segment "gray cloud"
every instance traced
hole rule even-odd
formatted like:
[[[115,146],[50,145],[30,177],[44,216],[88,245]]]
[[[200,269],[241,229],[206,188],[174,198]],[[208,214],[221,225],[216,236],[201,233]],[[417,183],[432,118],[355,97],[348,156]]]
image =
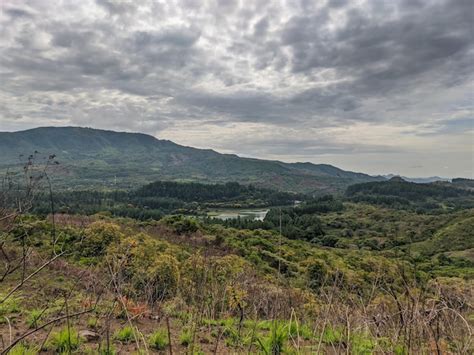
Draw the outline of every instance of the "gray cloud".
[[[449,149],[455,157],[457,174],[472,174],[465,169],[472,146],[472,132],[469,128],[473,110],[474,7],[470,0],[398,1],[363,0],[356,2],[343,0],[271,2],[265,1],[202,1],[184,0],[176,4],[151,0],[135,1],[95,0],[58,2],[31,0],[20,5],[7,2],[1,5],[0,24],[3,33],[0,43],[0,129],[16,129],[48,124],[90,125],[105,128],[142,131],[182,142],[238,153],[244,148],[234,145],[236,135],[246,135],[247,156],[252,150],[264,157],[320,161],[318,157],[332,155],[335,163],[371,154],[427,154],[436,148],[435,140],[442,136],[446,142],[453,142]],[[406,145],[396,149],[380,132],[384,129]],[[278,132],[279,138],[268,137],[261,131]],[[244,125],[254,124],[257,131],[251,133]],[[208,132],[197,132],[200,123]],[[366,141],[357,142],[362,135]]]

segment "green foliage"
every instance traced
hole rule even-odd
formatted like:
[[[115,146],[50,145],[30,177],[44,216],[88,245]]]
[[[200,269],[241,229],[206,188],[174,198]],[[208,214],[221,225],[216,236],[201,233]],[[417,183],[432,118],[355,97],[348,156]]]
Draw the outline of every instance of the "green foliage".
[[[120,271],[123,277],[124,285],[129,293],[138,296],[146,297],[149,302],[153,303],[160,299],[172,297],[176,292],[180,277],[179,262],[177,258],[183,254],[183,250],[178,249],[165,242],[157,240],[144,233],[140,233],[135,235],[123,238],[119,243],[110,247],[107,253],[107,258],[112,261],[123,258],[125,255],[128,261],[120,266]]]
[[[181,234],[192,233],[196,232],[199,228],[199,224],[196,220],[191,218],[178,215],[174,215],[172,216],[168,216],[163,218],[162,222],[167,225],[173,228],[176,233]]]
[[[26,322],[29,328],[36,328],[38,327],[40,318],[43,316],[44,312],[43,310],[37,309],[33,309],[28,312],[28,315],[26,319]]]
[[[376,341],[368,334],[364,333],[357,333],[352,335],[350,341],[351,347],[351,351],[353,354],[364,355],[369,355],[373,354],[376,345]]]
[[[207,223],[221,224],[229,227],[243,229],[253,229],[251,230],[262,229],[279,232],[280,228],[280,218],[281,220],[281,231],[284,236],[291,239],[301,239],[318,243],[325,233],[323,229],[320,218],[314,214],[307,213],[305,209],[297,207],[298,208],[272,208],[266,215],[263,221],[253,220],[242,218],[223,220],[206,220]]]
[[[431,255],[442,252],[450,251],[465,250],[474,248],[474,216],[467,216],[466,218],[462,217],[452,220],[449,224],[437,231],[431,239],[414,245],[415,249],[425,254]]]
[[[136,191],[136,196],[144,197],[148,198],[148,205],[153,206],[151,198],[158,197],[172,198],[187,202],[218,202],[220,206],[234,202],[243,202],[251,200],[264,205],[277,205],[288,204],[298,198],[298,195],[294,194],[259,188],[249,185],[242,185],[236,182],[230,182],[223,184],[183,183],[168,181],[156,181],[156,182],[143,186]]]
[[[447,207],[456,208],[474,208],[474,192],[466,189],[458,188],[456,184],[440,183],[419,184],[405,181],[401,179],[392,179],[388,181],[371,182],[352,185],[347,188],[346,195],[349,199],[355,202],[366,202],[374,204],[385,205],[394,208],[411,209],[420,211],[441,210]]]
[[[308,285],[312,290],[317,291],[325,284],[328,279],[328,275],[329,273],[328,268],[325,262],[320,260],[315,260],[307,267],[308,279]]]
[[[114,332],[114,338],[119,341],[126,343],[128,343],[134,340],[135,334],[135,330],[130,326],[126,326]]]
[[[327,326],[324,330],[323,334],[322,335],[322,342],[327,344],[331,344],[332,345],[341,343],[344,339],[343,332],[340,330],[331,326]]]
[[[343,204],[341,200],[337,199],[332,195],[326,195],[319,197],[310,199],[305,201],[299,205],[295,207],[295,210],[298,215],[311,214],[319,214],[331,212],[338,212],[343,210],[344,208]]]
[[[294,208],[294,209],[281,209],[282,232],[285,237],[292,239],[303,239],[309,241],[315,240],[316,239],[324,234],[320,220],[318,216],[311,214],[300,214],[299,209]],[[265,222],[269,222],[274,226],[273,230],[278,230],[280,221],[280,210],[276,209],[271,209],[267,214],[265,218]]]
[[[151,299],[152,302],[162,299],[174,296],[177,291],[179,282],[180,273],[178,260],[174,256],[168,255],[162,255],[156,259],[156,260],[150,271],[151,286],[153,289]]]
[[[65,327],[58,332],[52,334],[51,338],[48,344],[48,349],[51,349],[59,353],[69,352],[78,349],[82,340],[79,336],[78,331],[73,328],[67,329],[69,328]]]
[[[39,352],[37,348],[33,347],[30,346],[23,342],[20,342],[11,349],[8,353],[10,355],[37,355]]]
[[[284,353],[284,351],[288,337],[288,325],[277,321],[273,321],[269,330],[269,335],[257,338],[257,343],[259,344],[261,351],[268,355],[276,355]]]
[[[11,314],[16,314],[20,313],[21,309],[21,296],[16,294],[12,294],[5,302],[0,303],[0,321],[4,321],[3,317],[13,315]],[[6,295],[6,293],[1,293],[0,291],[0,299],[3,299]]]
[[[92,316],[87,319],[87,327],[91,329],[97,329],[99,325],[99,321],[97,317],[96,316]]]
[[[150,347],[156,350],[162,350],[166,348],[169,344],[167,331],[163,329],[159,329],[150,335],[148,342],[149,342]]]
[[[93,217],[100,220],[89,225],[84,232],[73,226],[63,226],[58,219],[55,230],[65,248],[78,251],[62,260],[72,269],[83,270],[83,261],[93,261],[98,272],[107,273],[109,265],[120,283],[126,305],[138,317],[155,308],[157,302],[164,301],[161,308],[174,324],[185,327],[178,340],[192,352],[196,350],[193,338],[205,341],[203,334],[222,337],[223,351],[249,349],[271,354],[296,351],[289,343],[294,341],[309,347],[322,341],[322,351],[335,347],[356,354],[368,354],[379,350],[397,353],[420,350],[430,342],[413,326],[420,322],[415,314],[409,327],[419,343],[408,348],[404,339],[400,338],[401,344],[392,344],[389,333],[400,326],[397,311],[410,312],[412,296],[418,299],[416,314],[423,314],[425,305],[449,307],[470,321],[466,305],[470,303],[470,278],[474,277],[472,270],[474,220],[470,209],[448,210],[440,214],[415,212],[412,208],[396,209],[360,203],[342,202],[336,198],[321,197],[309,200],[294,208],[281,208],[283,236],[279,236],[280,209],[273,209],[264,222],[235,221],[232,228],[189,217],[174,215],[165,217],[161,222],[140,222],[128,219],[114,219],[108,214]],[[26,216],[10,235],[14,247],[21,251],[17,236],[27,233],[33,237],[32,246],[40,256],[49,256],[51,223]],[[52,266],[50,281],[47,286],[54,291],[65,289],[73,281]],[[31,307],[31,302],[23,303],[21,298],[10,298],[0,309],[7,316]],[[165,331],[159,329],[147,339],[152,349],[166,349],[168,338]],[[125,327],[114,334],[115,340],[128,343],[134,339],[135,328]],[[38,309],[22,313],[28,326],[36,327],[40,319]],[[447,321],[451,330],[460,324],[459,336],[463,337],[464,325],[457,317],[448,318],[441,312],[436,316]],[[347,331],[347,310],[355,307],[354,317],[349,324],[354,325],[358,319],[368,329],[358,326]],[[440,330],[444,337],[454,344],[458,335],[447,333],[447,326]],[[97,328],[97,318],[92,317],[86,322],[89,328]],[[377,328],[378,314],[389,320]],[[83,251],[75,244],[83,239],[86,247]],[[47,273],[43,273],[39,282],[49,279]],[[261,320],[275,317],[281,321]],[[374,323],[365,321],[374,315]],[[238,318],[245,315],[242,325]],[[321,324],[328,324],[323,331]],[[214,243],[217,235],[220,243]]]
[[[181,334],[180,332],[179,340],[181,345],[188,347],[192,342],[193,335],[191,330],[186,328],[182,330]]]
[[[107,348],[107,344],[104,340],[103,342],[99,344],[99,347],[96,352],[95,350],[93,353],[95,355],[115,355],[118,353],[113,345],[114,344],[109,344],[109,348]]]
[[[309,340],[313,338],[313,332],[311,328],[304,324],[298,324],[295,320],[291,320],[293,321],[288,322],[288,332],[291,337],[294,338],[300,337],[306,340]]]
[[[80,252],[82,256],[91,257],[95,257],[103,255],[105,253],[106,249],[111,243],[119,241],[123,236],[118,225],[111,223],[103,221],[98,221],[93,223],[88,227],[86,229],[84,233],[84,238],[81,245]]]

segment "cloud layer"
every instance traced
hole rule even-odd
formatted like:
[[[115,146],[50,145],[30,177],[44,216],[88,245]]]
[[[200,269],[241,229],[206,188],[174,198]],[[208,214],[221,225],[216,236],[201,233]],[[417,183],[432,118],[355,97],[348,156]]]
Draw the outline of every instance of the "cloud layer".
[[[344,168],[375,173],[393,172],[410,175],[474,176],[474,129],[473,120],[474,5],[471,0],[329,1],[239,1],[235,0],[183,1],[123,1],[102,0],[66,1],[36,0],[20,2],[6,0],[1,4],[0,25],[0,130],[13,130],[45,125],[77,125],[148,133],[180,143],[262,158],[333,163]]]

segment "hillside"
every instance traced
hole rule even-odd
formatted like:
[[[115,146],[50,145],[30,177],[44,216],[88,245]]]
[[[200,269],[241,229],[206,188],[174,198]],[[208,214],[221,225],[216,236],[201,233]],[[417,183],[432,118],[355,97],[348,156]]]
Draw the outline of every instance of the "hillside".
[[[116,184],[120,187],[127,188],[157,180],[176,180],[210,182],[221,182],[236,181],[241,183],[290,191],[311,193],[318,192],[341,192],[350,184],[381,180],[383,177],[373,177],[365,174],[349,172],[326,164],[292,163],[245,158],[227,154],[221,154],[212,150],[198,149],[179,145],[167,140],[160,140],[146,134],[118,132],[76,127],[44,127],[18,132],[0,132],[0,170],[23,165],[28,156],[36,151],[40,160],[54,153],[61,166],[54,175],[63,177],[59,180],[63,186],[87,187],[94,186],[112,186]]]
[[[0,186],[0,316],[0,333],[6,341],[0,342],[0,352],[15,354],[60,353],[100,354],[244,354],[465,354],[472,353],[474,258],[474,193],[445,183],[417,184],[406,182],[400,177],[388,181],[357,184],[349,187],[346,194],[316,196],[300,195],[231,182],[223,184],[159,181],[127,190],[101,189],[49,191],[48,179],[29,164],[23,174],[14,175]],[[244,215],[231,219],[218,217],[209,210],[217,207],[264,206],[267,211],[262,219]],[[310,164],[284,164],[308,170],[314,169]],[[78,142],[66,141],[62,145],[74,145]],[[337,168],[324,166],[328,173]]]
[[[0,342],[0,351],[18,354],[57,353],[98,354],[348,354],[430,354],[437,346],[443,354],[472,354],[473,293],[473,262],[462,256],[452,255],[452,251],[472,250],[472,238],[453,248],[446,246],[441,254],[432,257],[409,242],[408,237],[423,238],[426,245],[439,238],[449,238],[448,233],[469,235],[472,225],[471,210],[452,215],[432,216],[359,205],[346,205],[343,210],[320,215],[327,236],[314,241],[294,235],[281,238],[275,230],[229,228],[188,217],[168,216],[159,221],[142,222],[99,214],[94,216],[57,215],[55,221],[34,216],[19,216],[9,227],[3,251],[6,256],[0,266],[0,302],[0,334],[13,334],[4,342]],[[22,260],[22,243],[18,236],[26,236],[30,246],[26,258]],[[327,242],[337,236],[337,243],[331,247]],[[23,282],[24,274],[33,275]],[[427,324],[427,314],[434,320]],[[456,225],[449,221],[454,216]]]
[[[427,184],[420,184],[406,181],[399,177],[394,177],[387,181],[372,182],[357,184],[348,187],[346,191],[346,197],[355,202],[366,202],[398,208],[407,208],[431,210],[436,209],[447,209],[470,208],[474,208],[474,192],[461,188],[458,184],[446,182],[435,182]]]
[[[452,179],[437,176],[423,177],[411,177],[401,176],[402,179],[408,182],[418,183],[422,183],[443,182],[450,182],[451,180]],[[399,176],[395,174],[390,174],[386,175],[382,175],[387,179],[390,179],[394,177],[395,177]]]

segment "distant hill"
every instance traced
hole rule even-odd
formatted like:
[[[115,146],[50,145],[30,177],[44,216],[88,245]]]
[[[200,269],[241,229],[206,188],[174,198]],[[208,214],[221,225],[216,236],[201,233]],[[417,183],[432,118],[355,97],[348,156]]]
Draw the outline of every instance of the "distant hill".
[[[355,202],[364,202],[394,207],[419,209],[424,210],[456,208],[474,208],[474,192],[460,187],[456,183],[442,182],[437,182],[422,184],[409,182],[398,176],[396,176],[387,181],[372,182],[356,184],[348,187],[345,194],[347,198]]]
[[[417,183],[430,183],[440,181],[446,182],[450,182],[452,180],[450,179],[437,176],[427,177],[410,177],[400,176],[403,180],[410,182]],[[387,174],[389,175],[382,175],[387,179],[391,179],[391,178],[399,176],[399,175],[391,174]]]
[[[457,186],[456,187],[474,191],[474,179],[462,178],[456,178],[452,180],[452,182],[453,186]]]
[[[128,133],[76,127],[43,127],[17,132],[0,132],[0,170],[21,166],[30,154],[36,153],[40,160],[54,153],[61,169],[54,173],[59,186],[80,188],[96,186],[131,188],[157,180],[193,181],[206,182],[224,182],[235,181],[241,183],[289,191],[311,193],[342,192],[347,186],[357,183],[384,180],[384,177],[375,177],[360,173],[349,172],[327,164],[293,163],[246,158],[230,154],[221,154],[212,150],[200,149],[179,145],[167,140],[161,140],[149,135],[137,133]]]

